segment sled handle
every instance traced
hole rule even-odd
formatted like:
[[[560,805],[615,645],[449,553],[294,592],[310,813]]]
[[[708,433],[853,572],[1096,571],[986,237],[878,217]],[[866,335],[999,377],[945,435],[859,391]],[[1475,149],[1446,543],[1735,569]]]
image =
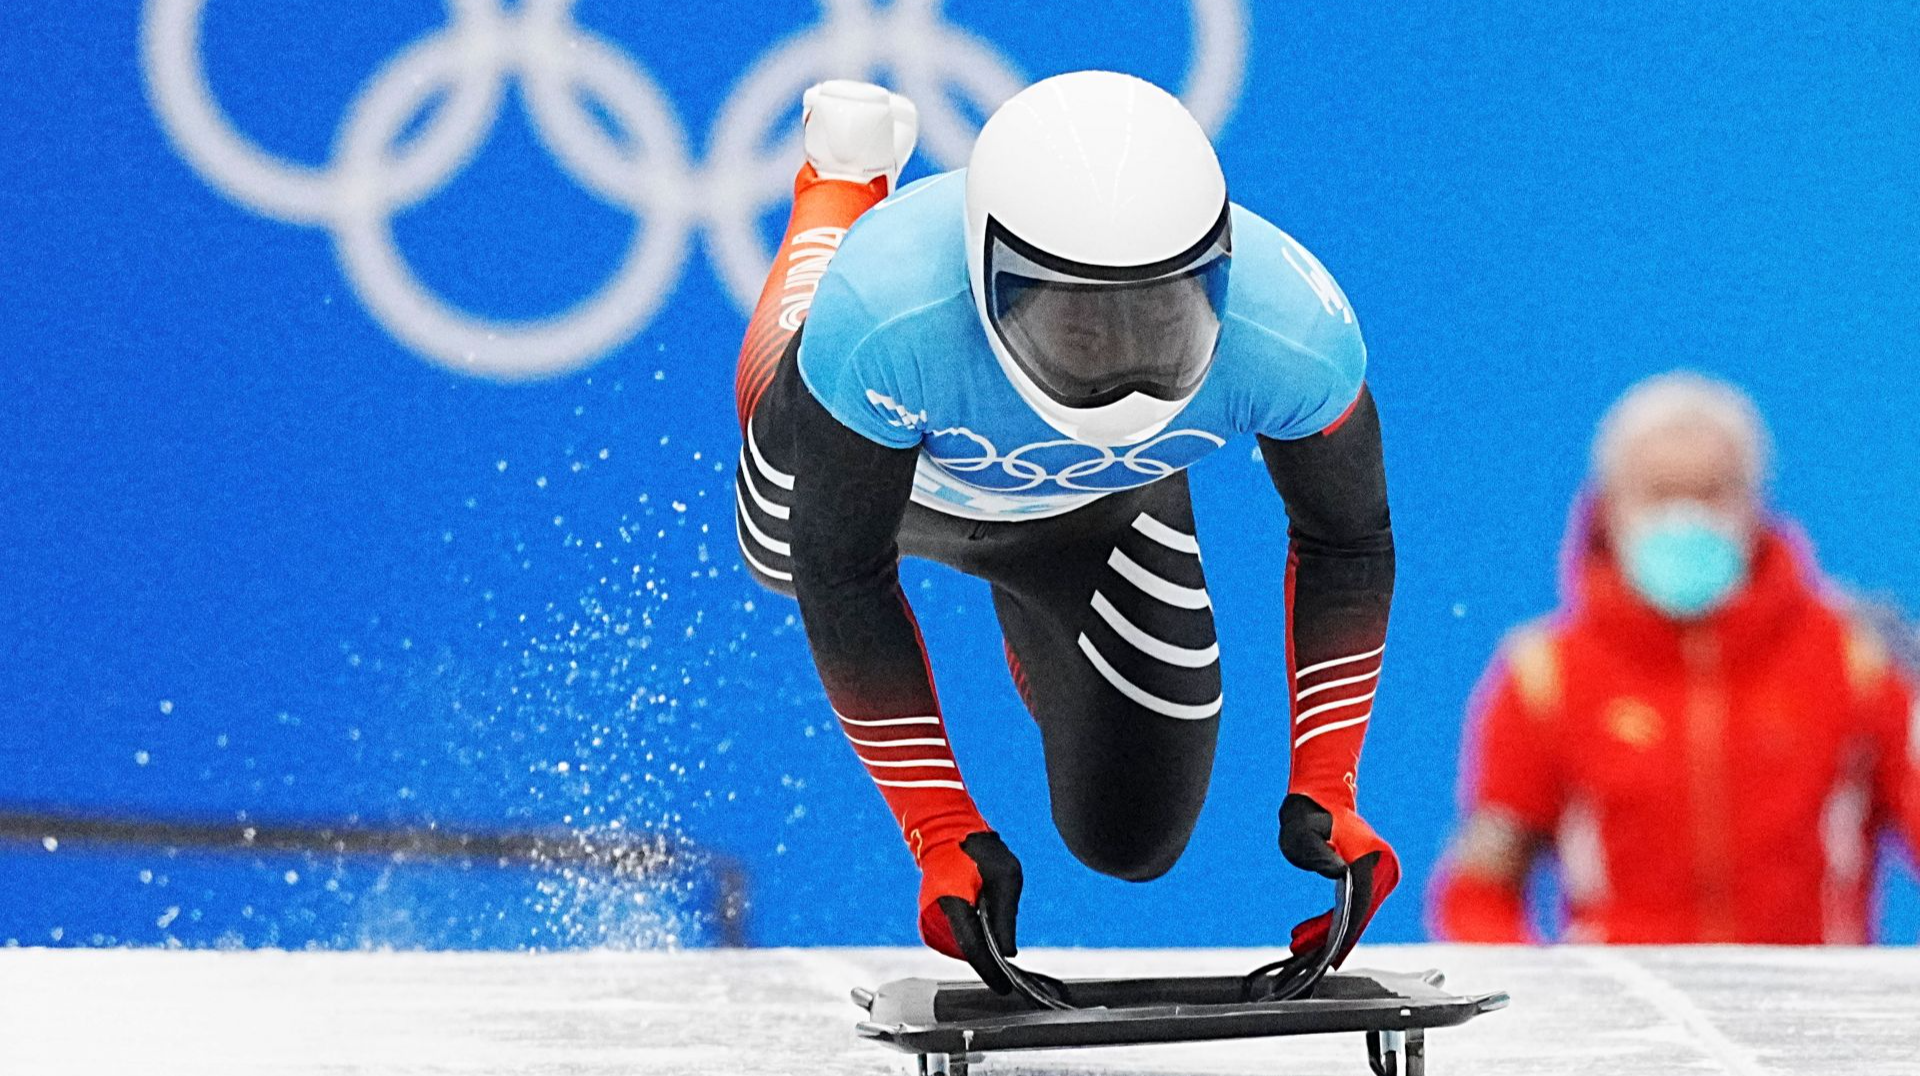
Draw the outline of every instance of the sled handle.
[[[1336,960],[1351,944],[1356,926],[1353,914],[1354,899],[1352,870],[1343,870],[1335,882],[1335,894],[1326,940],[1320,948],[1306,953],[1295,954],[1256,969],[1245,976],[1243,991],[1247,1001],[1258,1002],[1294,1000],[1309,995],[1331,969]],[[1271,984],[1264,992],[1258,988],[1262,979],[1270,980]]]
[[[1349,946],[1354,928],[1352,872],[1348,869],[1335,880],[1335,895],[1326,942],[1318,949],[1267,964],[1245,975],[1242,994],[1247,1002],[1290,1001],[1309,995],[1331,968],[1337,956]],[[1063,1011],[1080,1008],[1072,1002],[1067,985],[1058,979],[1019,968],[1002,953],[988,924],[986,900],[982,900],[976,908],[990,957],[1018,994],[1039,1009]],[[1261,991],[1259,982],[1270,979],[1272,985]]]
[[[1039,1008],[1055,1010],[1072,1010],[1079,1007],[1067,1000],[1065,984],[1051,977],[1027,971],[1014,964],[1001,952],[988,917],[988,902],[982,897],[977,906],[977,913],[988,952],[995,965],[1013,986],[1014,991]]]

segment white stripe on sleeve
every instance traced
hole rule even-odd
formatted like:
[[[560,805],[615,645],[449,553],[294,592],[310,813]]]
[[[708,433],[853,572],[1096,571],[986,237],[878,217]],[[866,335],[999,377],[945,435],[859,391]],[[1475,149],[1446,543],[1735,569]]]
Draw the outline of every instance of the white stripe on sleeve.
[[[891,781],[875,779],[873,783],[881,787],[898,788],[943,788],[961,791],[965,791],[965,786],[957,781],[927,780],[903,781]]]
[[[1359,717],[1322,725],[1303,734],[1296,739],[1293,745],[1296,749],[1305,743],[1325,733],[1362,724],[1370,719],[1371,711]]]
[[[840,714],[836,711],[836,717],[845,724],[863,728],[876,728],[906,726],[927,725],[937,726],[941,724],[941,718],[937,716],[923,716],[903,717],[873,720],[856,720]]]
[[[862,755],[857,755],[865,765],[880,768],[924,768],[957,769],[956,763],[952,760],[932,758],[893,761],[870,759]]]
[[[1303,724],[1313,717],[1332,710],[1348,706],[1367,702],[1373,699],[1377,694],[1377,690],[1361,696],[1353,697],[1323,704],[1302,712],[1295,719],[1296,726]]]
[[[1372,671],[1362,675],[1332,680],[1301,690],[1296,696],[1296,700],[1303,700],[1312,695],[1338,687],[1361,683],[1371,680],[1379,676],[1381,671],[1381,667],[1376,667]]]
[[[947,747],[947,741],[943,738],[915,738],[886,741],[873,741],[863,740],[848,736],[848,741],[856,746],[880,748],[905,747],[913,746],[918,747]]]
[[[1296,684],[1299,679],[1330,668],[1363,660],[1383,654],[1385,647],[1384,643],[1379,647],[1365,653],[1324,661],[1300,670],[1295,674]]]

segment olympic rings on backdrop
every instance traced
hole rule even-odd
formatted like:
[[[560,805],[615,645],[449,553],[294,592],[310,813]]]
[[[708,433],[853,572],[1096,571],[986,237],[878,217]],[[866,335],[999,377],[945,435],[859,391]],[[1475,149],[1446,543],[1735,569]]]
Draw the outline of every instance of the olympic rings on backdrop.
[[[455,371],[505,381],[556,376],[587,366],[643,331],[677,283],[697,230],[704,230],[717,273],[742,311],[752,309],[772,255],[757,225],[761,215],[787,197],[800,152],[798,131],[783,130],[804,87],[829,76],[888,81],[920,107],[923,151],[941,168],[963,164],[976,131],[952,95],[985,115],[1027,81],[991,44],[946,20],[939,0],[822,0],[822,21],[776,45],[740,78],[720,111],[704,165],[692,161],[684,129],[669,98],[628,53],[574,21],[572,0],[446,0],[447,22],[376,69],[347,109],[326,164],[314,167],[274,157],[232,127],[206,77],[200,43],[206,0],[146,0],[141,57],[153,108],[180,153],[203,178],[234,201],[277,221],[328,229],[352,289],[375,318],[408,348]],[[428,288],[409,265],[392,231],[395,215],[426,200],[458,176],[487,142],[516,79],[531,127],[565,172],[598,197],[633,214],[637,228],[619,266],[596,292],[561,314],[529,320],[498,320],[456,308]],[[1218,130],[1240,93],[1247,48],[1243,0],[1190,0],[1192,49],[1183,97],[1208,130]],[[625,138],[614,139],[584,105],[596,103]]]

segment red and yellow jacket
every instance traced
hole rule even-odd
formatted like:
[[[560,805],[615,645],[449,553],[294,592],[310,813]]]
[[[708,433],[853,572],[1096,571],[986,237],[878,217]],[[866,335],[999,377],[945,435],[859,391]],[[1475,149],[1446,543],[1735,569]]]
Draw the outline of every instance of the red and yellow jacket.
[[[1581,512],[1573,528],[1564,607],[1552,620],[1513,632],[1477,692],[1462,770],[1466,812],[1498,816],[1527,834],[1556,841],[1569,917],[1569,940],[1621,943],[1856,943],[1868,940],[1877,836],[1888,829],[1903,831],[1909,851],[1920,848],[1920,780],[1910,742],[1912,691],[1879,637],[1826,592],[1805,544],[1783,525],[1771,528],[1758,545],[1748,584],[1725,607],[1695,623],[1674,622],[1644,603],[1626,583],[1596,526]],[[1442,938],[1473,941],[1520,941],[1528,938],[1520,881],[1477,873],[1457,855],[1436,880],[1429,925]]]

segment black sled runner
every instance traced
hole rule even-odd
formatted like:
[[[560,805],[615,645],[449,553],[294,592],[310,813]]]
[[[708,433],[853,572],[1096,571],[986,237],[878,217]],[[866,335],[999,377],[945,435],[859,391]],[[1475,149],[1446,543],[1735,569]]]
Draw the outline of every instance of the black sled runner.
[[[1353,928],[1351,880],[1339,881],[1327,943],[1322,949],[1275,962],[1242,976],[1059,980],[1019,968],[995,951],[993,957],[1015,986],[1011,995],[997,995],[978,982],[903,979],[852,994],[869,1015],[855,1027],[857,1034],[914,1056],[921,1076],[963,1076],[988,1054],[1009,1051],[1185,1042],[1346,1032],[1364,1034],[1372,1071],[1378,1076],[1424,1076],[1425,1031],[1459,1024],[1509,1004],[1504,991],[1464,997],[1446,993],[1439,971],[1409,974],[1357,970],[1334,973],[1328,969]]]

